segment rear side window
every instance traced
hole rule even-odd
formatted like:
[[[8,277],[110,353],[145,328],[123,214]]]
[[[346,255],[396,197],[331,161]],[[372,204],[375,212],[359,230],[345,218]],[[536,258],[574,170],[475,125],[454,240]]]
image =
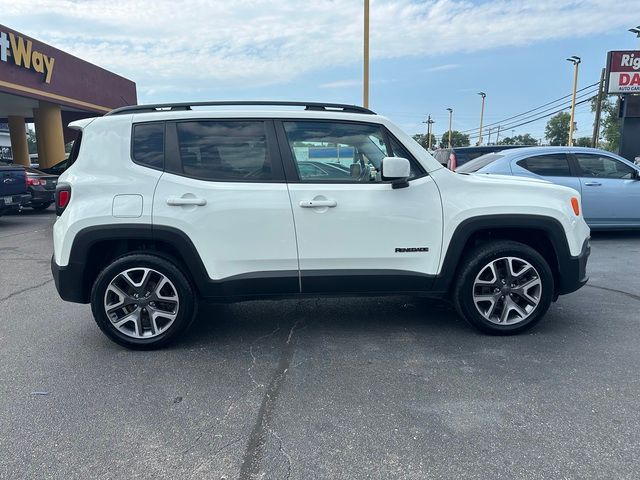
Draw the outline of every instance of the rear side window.
[[[271,161],[268,148],[264,121],[208,121],[199,121],[181,122],[177,124],[177,130],[180,158],[184,175],[205,180],[236,181],[273,180]]]
[[[517,162],[518,165],[535,174],[542,176],[571,176],[571,173],[567,156],[564,154],[550,154],[546,155],[542,155],[534,156],[521,160]]]
[[[164,143],[165,127],[164,123],[151,123],[147,124],[136,124],[133,129],[132,150],[133,159],[136,163],[156,169],[162,170],[164,166]]]
[[[67,168],[71,166],[77,160],[79,152],[82,139],[82,133],[83,132],[79,131],[76,138],[73,143],[68,159],[62,161],[52,167],[53,170],[55,168],[61,170],[60,173],[61,173]]]

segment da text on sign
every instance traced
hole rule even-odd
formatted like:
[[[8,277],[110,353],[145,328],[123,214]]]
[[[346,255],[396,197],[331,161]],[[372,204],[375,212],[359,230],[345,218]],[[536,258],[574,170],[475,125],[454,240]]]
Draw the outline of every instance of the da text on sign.
[[[640,51],[612,51],[608,53],[607,70],[607,93],[614,94],[640,93]]]

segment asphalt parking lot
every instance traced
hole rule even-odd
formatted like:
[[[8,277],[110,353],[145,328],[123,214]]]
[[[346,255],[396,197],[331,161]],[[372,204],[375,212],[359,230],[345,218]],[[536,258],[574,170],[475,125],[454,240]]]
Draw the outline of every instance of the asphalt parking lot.
[[[589,286],[556,302],[543,322],[528,334],[504,338],[486,337],[472,330],[445,305],[406,297],[257,302],[202,308],[197,321],[181,342],[162,351],[132,352],[111,343],[95,326],[88,306],[64,303],[57,297],[50,270],[52,210],[0,218],[0,478],[198,478],[224,479],[407,478],[638,478],[640,462],[640,233],[594,234]]]

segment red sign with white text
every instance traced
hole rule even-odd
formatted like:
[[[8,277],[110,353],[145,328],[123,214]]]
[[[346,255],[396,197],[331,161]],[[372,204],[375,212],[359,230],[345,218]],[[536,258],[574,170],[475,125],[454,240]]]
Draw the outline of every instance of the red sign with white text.
[[[608,54],[607,76],[608,94],[640,93],[640,51],[613,51]]]

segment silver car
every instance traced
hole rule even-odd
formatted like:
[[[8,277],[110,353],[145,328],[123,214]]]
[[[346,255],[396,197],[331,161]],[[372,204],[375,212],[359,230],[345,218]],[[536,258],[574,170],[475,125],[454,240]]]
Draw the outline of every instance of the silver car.
[[[570,187],[581,193],[584,218],[592,229],[631,229],[640,228],[640,166],[612,153],[597,149],[577,147],[531,147],[503,151],[482,156],[456,169],[456,173],[499,174],[531,177]]]

